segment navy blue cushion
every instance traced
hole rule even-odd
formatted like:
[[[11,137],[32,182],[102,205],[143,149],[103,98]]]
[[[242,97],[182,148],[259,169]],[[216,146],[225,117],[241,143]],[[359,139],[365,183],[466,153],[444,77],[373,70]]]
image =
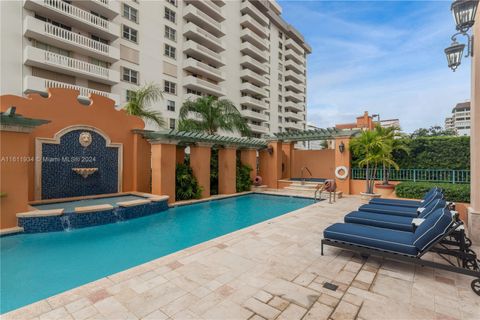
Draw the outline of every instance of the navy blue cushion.
[[[372,226],[403,231],[412,232],[415,230],[412,224],[412,219],[414,218],[399,216],[374,213],[370,212],[355,211],[348,214],[343,218],[346,223],[352,223]]]
[[[421,201],[415,200],[408,200],[394,199],[374,198],[368,204],[386,205],[402,206],[407,207],[412,207],[416,208],[420,206],[421,206]]]
[[[415,239],[413,243],[417,248],[421,252],[427,248],[431,244],[435,241],[443,236],[449,229],[453,222],[452,215],[448,209],[445,208],[441,209],[437,209],[430,215],[428,219],[424,220],[422,224],[418,227],[414,233]]]
[[[359,207],[358,211],[371,212],[382,214],[395,215],[414,218],[418,216],[417,208],[413,208],[397,206],[390,206],[370,204],[366,204]]]
[[[346,243],[358,245],[381,250],[404,254],[414,256],[416,256],[418,252],[417,248],[412,244],[415,239],[415,233],[374,227],[370,226],[346,223],[337,223],[330,226],[324,230],[324,238],[334,240]]]
[[[442,209],[446,207],[446,202],[444,199],[440,198],[441,199],[435,199],[427,205],[423,211],[419,213],[419,216],[417,217],[425,219],[429,217],[429,215],[433,213],[434,211],[438,209]]]

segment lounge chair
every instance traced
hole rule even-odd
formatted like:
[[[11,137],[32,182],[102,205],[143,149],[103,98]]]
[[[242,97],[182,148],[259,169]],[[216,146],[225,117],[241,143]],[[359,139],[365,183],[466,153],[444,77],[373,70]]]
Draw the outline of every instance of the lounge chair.
[[[389,205],[407,207],[412,207],[416,208],[422,206],[422,203],[429,200],[429,198],[437,193],[442,193],[441,189],[437,187],[434,187],[429,190],[424,196],[422,200],[409,200],[395,199],[375,198],[371,200],[370,200],[369,204],[384,205]]]
[[[432,218],[432,213],[436,210],[445,208],[447,205],[446,201],[442,199],[436,199],[420,213],[418,213],[418,216],[413,217],[370,212],[364,211],[354,211],[346,215],[344,218],[345,223],[352,223],[397,230],[412,232],[414,232],[416,227],[423,222],[424,219]]]
[[[382,214],[387,214],[415,218],[423,211],[434,203],[435,203],[435,200],[442,199],[444,195],[440,193],[436,193],[427,200],[428,201],[423,202],[421,206],[417,207],[413,207],[397,206],[389,205],[367,204],[363,205],[359,207],[358,211],[370,212]]]
[[[479,262],[476,255],[471,249],[464,247],[452,248],[441,242],[448,239],[464,224],[447,209],[437,209],[432,213],[430,218],[425,220],[414,232],[409,232],[349,223],[335,223],[324,230],[324,238],[321,243],[321,252],[323,256],[323,245],[329,245],[357,252],[365,258],[370,255],[403,262],[440,269],[475,277],[471,284],[472,290],[480,296],[480,279]],[[428,252],[436,253],[447,260],[447,264],[421,259]],[[454,257],[451,262],[447,257]]]

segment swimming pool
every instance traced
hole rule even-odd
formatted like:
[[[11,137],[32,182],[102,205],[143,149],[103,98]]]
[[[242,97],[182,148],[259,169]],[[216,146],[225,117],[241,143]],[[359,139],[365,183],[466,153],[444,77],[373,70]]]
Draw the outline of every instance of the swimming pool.
[[[33,204],[32,206],[37,209],[40,210],[63,209],[67,212],[73,212],[76,207],[90,206],[97,205],[108,204],[116,206],[118,202],[130,201],[137,200],[143,200],[147,198],[141,196],[133,195],[128,194],[128,195],[115,196],[107,197],[94,198],[78,200],[61,202],[57,202],[41,204]]]
[[[157,214],[117,223],[65,232],[57,232],[38,234],[22,234],[0,238],[1,250],[1,280],[0,313],[6,312],[115,273],[194,245],[304,207],[313,203],[312,199],[254,194],[250,194],[225,199],[205,202],[172,208]]]

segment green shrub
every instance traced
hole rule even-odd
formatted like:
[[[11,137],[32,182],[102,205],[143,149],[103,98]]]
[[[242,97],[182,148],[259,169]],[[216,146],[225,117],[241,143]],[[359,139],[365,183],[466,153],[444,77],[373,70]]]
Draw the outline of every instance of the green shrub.
[[[250,177],[250,173],[253,169],[249,166],[241,163],[239,159],[237,157],[236,176],[236,191],[239,192],[250,191],[253,180]]]
[[[178,201],[182,200],[199,199],[201,196],[202,189],[199,185],[197,180],[193,174],[193,172],[188,163],[178,163],[176,166],[176,200]]]
[[[218,195],[218,149],[212,149],[211,152],[210,176],[210,194],[213,195]]]
[[[421,199],[428,190],[435,186],[442,188],[447,201],[462,202],[470,203],[470,184],[459,184],[439,183],[417,182],[402,182],[396,186],[395,191],[397,196],[404,198],[410,198]]]

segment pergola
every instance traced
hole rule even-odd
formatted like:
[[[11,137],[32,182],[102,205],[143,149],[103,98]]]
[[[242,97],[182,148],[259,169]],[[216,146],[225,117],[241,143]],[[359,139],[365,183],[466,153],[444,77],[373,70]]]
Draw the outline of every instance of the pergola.
[[[267,138],[267,140],[295,141],[304,141],[327,140],[334,139],[340,137],[350,137],[354,136],[362,130],[356,129],[345,129],[329,128],[323,129],[307,130],[303,131],[283,132],[275,133],[273,137]]]

